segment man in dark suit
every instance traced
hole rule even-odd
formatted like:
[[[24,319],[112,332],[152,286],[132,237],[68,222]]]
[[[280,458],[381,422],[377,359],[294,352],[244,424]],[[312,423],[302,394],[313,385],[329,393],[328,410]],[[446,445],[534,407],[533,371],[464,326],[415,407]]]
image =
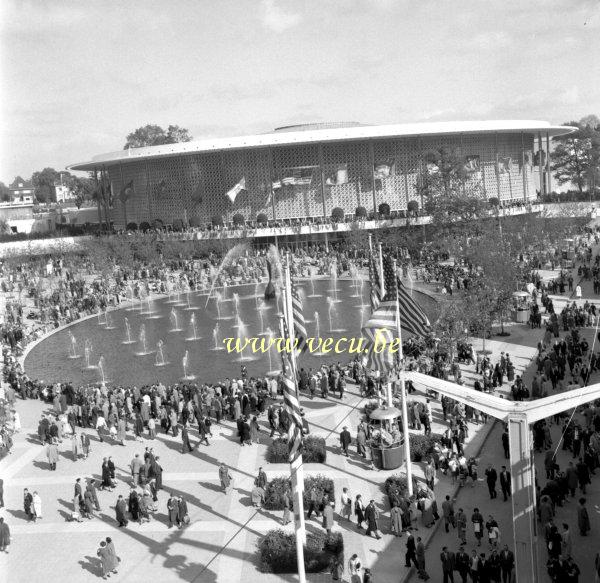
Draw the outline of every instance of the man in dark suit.
[[[506,466],[502,466],[500,474],[500,482],[501,488],[505,502],[511,495],[511,474],[507,471]]]
[[[497,477],[497,473],[490,463],[485,472],[488,489],[490,494],[490,498],[493,499],[497,497],[496,487]]]
[[[342,432],[340,434],[340,441],[343,452],[346,457],[348,457],[348,448],[352,441],[351,435],[347,427],[344,427]]]
[[[463,583],[467,583],[467,579],[470,568],[470,558],[468,554],[464,551],[464,547],[461,546],[458,552],[455,557],[455,568],[459,573],[461,577]]]
[[[455,557],[454,553],[448,551],[447,547],[443,547],[440,557],[442,563],[443,573],[443,583],[454,583],[453,573],[455,566]]]
[[[502,577],[502,583],[511,583],[511,578],[515,560],[513,553],[506,544],[500,554],[500,562]]]
[[[509,436],[508,431],[505,430],[502,435],[502,442],[504,453],[505,459],[509,459]]]

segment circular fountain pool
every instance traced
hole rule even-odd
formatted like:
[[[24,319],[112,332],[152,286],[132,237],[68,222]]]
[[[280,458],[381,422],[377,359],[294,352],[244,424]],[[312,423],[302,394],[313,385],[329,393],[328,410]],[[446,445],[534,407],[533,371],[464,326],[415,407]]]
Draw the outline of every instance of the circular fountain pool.
[[[31,350],[25,360],[25,371],[30,377],[49,382],[97,383],[103,380],[112,384],[141,385],[158,381],[168,384],[184,379],[200,382],[213,382],[228,377],[239,377],[241,364],[247,367],[249,376],[263,376],[266,372],[280,369],[280,359],[275,347],[263,353],[253,353],[250,346],[242,354],[228,353],[224,339],[257,339],[255,346],[260,347],[261,340],[268,343],[269,335],[279,337],[279,301],[265,304],[263,297],[265,284],[231,287],[213,294],[206,307],[207,295],[195,292],[150,301],[137,302],[130,306],[104,314],[74,324],[49,336]],[[310,280],[297,284],[304,297],[304,314],[309,337],[332,338],[334,342],[341,338],[360,338],[361,321],[365,323],[370,313],[368,304],[369,284],[345,280]],[[304,353],[300,358],[299,367],[316,369],[324,362],[346,362],[354,356],[347,353],[337,355],[332,352],[328,354]],[[415,291],[414,296],[433,322],[437,316],[436,301],[426,295]]]

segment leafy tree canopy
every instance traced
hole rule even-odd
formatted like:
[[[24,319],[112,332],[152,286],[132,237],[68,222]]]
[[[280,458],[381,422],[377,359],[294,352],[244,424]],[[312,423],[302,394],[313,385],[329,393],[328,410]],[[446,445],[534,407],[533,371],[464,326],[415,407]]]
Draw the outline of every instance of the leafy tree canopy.
[[[3,202],[10,201],[11,199],[11,192],[8,186],[7,186],[2,182],[0,182],[0,201]]]
[[[34,172],[31,179],[34,187],[35,198],[40,202],[50,202],[55,200],[55,190],[54,186],[55,182],[60,181],[60,173],[53,168],[47,167],[40,171]]]
[[[182,128],[176,125],[169,125],[167,131],[157,125],[149,124],[135,130],[127,136],[124,149],[137,148],[151,146],[168,144],[191,141],[192,137],[187,129]]]
[[[593,191],[600,183],[600,121],[596,115],[589,115],[576,122],[570,122],[564,125],[574,126],[578,128],[575,132],[566,135],[553,138],[555,146],[551,154],[551,168],[559,185],[568,184],[573,184],[581,194],[585,190]]]

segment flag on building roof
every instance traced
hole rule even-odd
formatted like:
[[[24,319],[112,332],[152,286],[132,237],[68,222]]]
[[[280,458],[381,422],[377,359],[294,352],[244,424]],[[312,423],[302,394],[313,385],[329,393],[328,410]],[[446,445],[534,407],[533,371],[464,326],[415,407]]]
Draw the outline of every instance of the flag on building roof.
[[[340,185],[348,183],[348,169],[347,164],[341,164],[336,167],[330,172],[326,174],[325,178],[325,182],[326,186],[333,186]]]
[[[462,168],[468,173],[472,173],[480,171],[481,167],[480,166],[480,155],[469,155],[465,157],[465,162]]]
[[[285,186],[306,185],[311,184],[315,167],[313,166],[302,167],[288,168],[283,170],[283,176],[280,181],[281,185]]]
[[[392,161],[387,161],[383,162],[375,163],[374,168],[374,179],[380,180],[388,178],[392,176],[393,172],[394,162]]]
[[[284,405],[289,415],[290,421],[287,438],[288,443],[289,461],[291,463],[295,461],[302,453],[302,421],[296,385],[296,375],[293,369],[291,355],[284,350],[281,351],[282,363],[282,374]],[[288,330],[284,318],[281,318],[281,330],[283,338],[287,340],[289,336]]]
[[[225,194],[233,204],[237,196],[242,190],[246,190],[246,178],[242,177],[240,181],[231,189]]]
[[[303,303],[298,290],[292,279],[291,281],[291,292],[293,317],[296,346],[299,352],[302,353],[306,351],[308,347],[307,342],[306,344],[307,334],[305,319],[303,313]]]
[[[119,193],[119,200],[125,204],[133,195],[134,191],[134,187],[133,180],[131,180],[122,187]]]
[[[503,174],[510,173],[512,166],[512,159],[509,157],[498,157],[496,169],[498,174]]]

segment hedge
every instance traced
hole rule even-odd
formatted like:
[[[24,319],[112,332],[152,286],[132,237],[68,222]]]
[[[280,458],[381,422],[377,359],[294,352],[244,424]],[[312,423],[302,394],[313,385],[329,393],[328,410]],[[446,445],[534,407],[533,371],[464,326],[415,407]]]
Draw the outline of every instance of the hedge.
[[[264,508],[268,510],[284,510],[283,499],[283,494],[287,488],[291,493],[291,481],[289,477],[280,476],[275,478],[268,482],[265,489]],[[318,494],[321,498],[324,493],[328,493],[330,500],[335,500],[335,489],[333,479],[320,474],[313,476],[305,477],[304,482],[303,503],[307,508],[310,500],[310,492],[313,486],[316,486]]]
[[[237,226],[241,226],[245,225],[245,220],[244,216],[240,213],[236,213],[232,218],[232,222]]]
[[[223,226],[223,217],[219,215],[216,215],[211,218],[211,222],[213,226]]]
[[[276,529],[268,532],[257,544],[260,557],[260,567],[261,572],[284,573],[297,573],[296,533],[288,533],[281,529]],[[322,531],[314,533],[307,533],[307,542],[304,548],[304,559],[305,571],[309,573],[316,573],[321,572],[329,568],[335,556],[344,564],[344,541],[341,533],[328,534]]]
[[[496,197],[492,197],[488,199],[489,204],[496,207],[499,206],[500,202],[498,198]]]
[[[128,231],[136,231],[138,230],[138,226],[137,223],[133,222],[129,222],[126,227]]]
[[[419,462],[432,453],[434,449],[434,445],[441,442],[442,434],[433,433],[429,435],[410,433],[410,448],[412,461]]]
[[[398,489],[403,497],[407,491],[407,481],[406,476],[398,475],[392,475],[387,478],[383,484],[383,488],[389,500],[392,491]],[[414,475],[412,479],[413,483],[413,492],[416,492],[418,488],[418,482]]]
[[[258,224],[263,225],[267,224],[268,220],[268,218],[266,214],[265,213],[261,213],[257,215],[257,219],[256,219]]]
[[[309,435],[304,438],[303,445],[303,461],[306,463],[325,463],[327,452],[324,438]],[[286,438],[279,438],[272,441],[268,448],[266,456],[269,463],[288,463],[288,447]]]

